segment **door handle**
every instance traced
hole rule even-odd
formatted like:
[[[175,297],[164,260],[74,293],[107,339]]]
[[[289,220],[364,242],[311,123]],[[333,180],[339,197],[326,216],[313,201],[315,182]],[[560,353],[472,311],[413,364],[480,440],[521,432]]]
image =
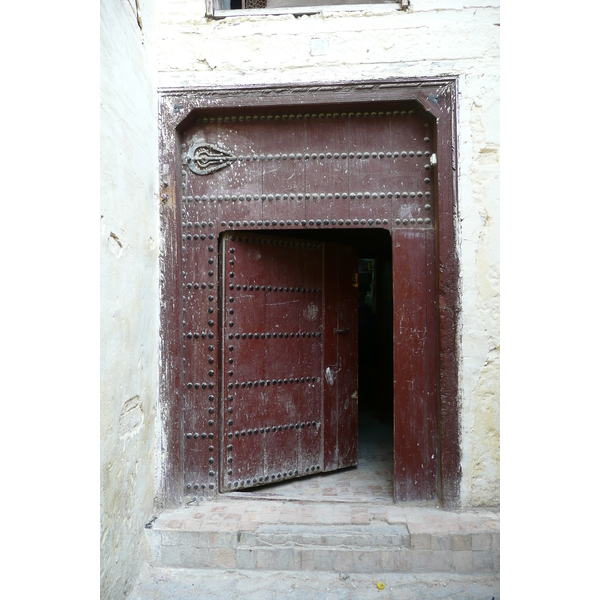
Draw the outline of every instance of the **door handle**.
[[[334,333],[339,334],[347,334],[351,331],[350,330],[349,328],[345,328],[343,329],[336,329],[335,328]]]

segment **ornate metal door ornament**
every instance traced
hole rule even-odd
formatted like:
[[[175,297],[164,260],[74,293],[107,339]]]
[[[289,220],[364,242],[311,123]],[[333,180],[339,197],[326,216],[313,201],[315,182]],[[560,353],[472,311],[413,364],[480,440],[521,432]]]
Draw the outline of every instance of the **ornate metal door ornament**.
[[[226,167],[236,161],[237,157],[228,151],[211,144],[204,142],[191,146],[187,160],[187,165],[192,172],[198,175],[207,175]]]

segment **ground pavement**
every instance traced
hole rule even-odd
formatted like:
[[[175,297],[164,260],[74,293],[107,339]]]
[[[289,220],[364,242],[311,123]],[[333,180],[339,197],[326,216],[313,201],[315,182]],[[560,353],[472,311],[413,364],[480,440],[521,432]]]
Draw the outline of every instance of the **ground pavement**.
[[[376,600],[425,600],[442,599],[465,600],[499,600],[499,578],[495,575],[462,575],[443,573],[417,574],[387,573],[377,574],[353,573],[272,571],[156,568],[145,565],[129,599],[136,600],[275,600],[282,598],[289,600]]]

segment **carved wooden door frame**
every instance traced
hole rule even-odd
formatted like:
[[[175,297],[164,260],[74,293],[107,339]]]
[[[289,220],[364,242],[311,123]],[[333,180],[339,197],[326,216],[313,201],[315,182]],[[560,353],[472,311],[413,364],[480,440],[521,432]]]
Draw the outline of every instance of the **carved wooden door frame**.
[[[434,124],[434,151],[437,163],[432,173],[435,192],[435,226],[426,237],[402,228],[400,219],[375,224],[389,230],[394,241],[393,263],[412,264],[411,270],[394,270],[394,296],[403,295],[404,311],[398,311],[394,302],[394,329],[401,341],[396,349],[418,345],[425,361],[436,366],[424,382],[416,382],[422,393],[414,393],[408,372],[397,372],[404,361],[395,360],[395,500],[423,500],[432,497],[431,484],[424,485],[418,435],[401,436],[413,411],[429,421],[427,435],[436,437],[435,494],[446,507],[459,505],[460,468],[457,343],[458,299],[458,260],[456,252],[457,191],[456,172],[456,81],[452,78],[435,79],[391,80],[296,86],[251,86],[240,88],[183,88],[159,90],[161,254],[159,434],[159,503],[163,506],[179,506],[190,496],[216,496],[218,488],[218,345],[218,318],[207,315],[207,324],[190,326],[183,314],[184,295],[198,292],[209,312],[218,296],[217,278],[191,282],[185,275],[185,239],[194,240],[206,255],[210,277],[219,272],[217,253],[219,235],[226,231],[246,231],[250,226],[241,222],[220,223],[212,214],[198,215],[194,222],[180,218],[197,199],[184,193],[187,170],[182,169],[190,149],[182,153],[181,136],[200,117],[259,108],[302,112],[304,107],[347,105],[362,107],[372,114],[413,103],[428,114]],[[184,422],[184,406],[187,396],[202,395],[205,425],[201,427]],[[434,294],[436,310],[419,321],[411,316],[411,304],[417,314],[421,293]],[[201,154],[195,168],[210,169],[229,158],[212,156],[210,148],[196,148]],[[185,473],[186,452],[206,467],[191,479]],[[194,377],[186,367],[184,354],[196,343],[193,361],[203,365]],[[310,220],[290,229],[317,229]],[[415,291],[410,281],[418,281],[423,292]],[[253,231],[269,231],[255,223]],[[347,228],[363,227],[347,221]]]

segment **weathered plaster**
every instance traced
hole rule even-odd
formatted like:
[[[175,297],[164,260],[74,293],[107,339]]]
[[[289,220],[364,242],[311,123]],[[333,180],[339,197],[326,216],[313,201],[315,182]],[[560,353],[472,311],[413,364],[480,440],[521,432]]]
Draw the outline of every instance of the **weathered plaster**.
[[[468,77],[470,89],[461,91],[462,129],[465,133],[460,137],[459,186],[461,232],[460,238],[461,282],[461,330],[462,336],[461,353],[462,393],[461,404],[463,471],[461,495],[464,503],[473,506],[495,504],[499,502],[499,295],[499,108],[498,103],[499,79],[497,73]]]
[[[152,49],[155,0],[103,0],[101,7],[101,197],[100,205],[101,343],[100,467],[101,481],[101,598],[123,598],[133,586],[143,559],[144,525],[153,515],[155,486],[155,422],[158,381],[158,191],[156,69]]]
[[[205,3],[201,0],[160,1],[158,44],[158,80],[160,87],[326,82],[407,77],[458,76],[458,190],[459,206],[458,253],[461,266],[460,293],[459,362],[462,469],[461,502],[464,507],[499,504],[499,51],[499,5],[498,1],[414,0],[409,11],[403,12],[380,7],[364,12],[341,13],[332,11],[314,15],[233,17],[219,20],[205,19]]]

